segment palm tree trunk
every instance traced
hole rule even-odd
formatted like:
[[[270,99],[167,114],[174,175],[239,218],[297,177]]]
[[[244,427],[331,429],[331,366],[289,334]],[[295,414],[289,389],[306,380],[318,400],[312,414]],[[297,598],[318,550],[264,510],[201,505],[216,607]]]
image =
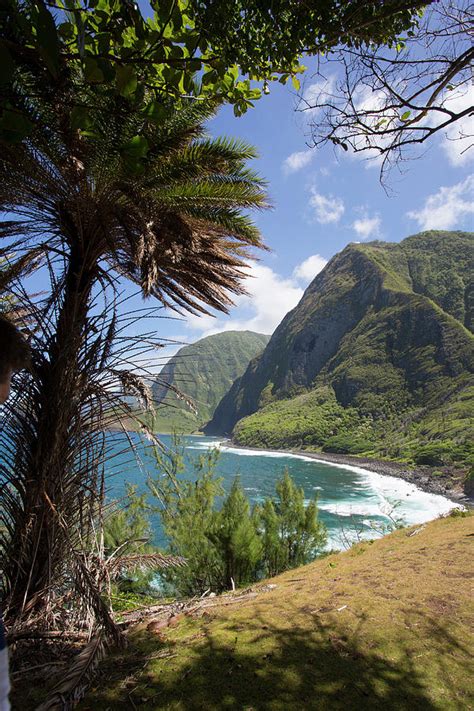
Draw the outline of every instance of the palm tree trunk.
[[[81,393],[85,385],[80,360],[81,348],[84,341],[92,288],[95,280],[95,263],[87,259],[82,244],[71,251],[66,269],[63,297],[56,324],[56,331],[43,365],[39,368],[35,404],[35,429],[29,454],[27,484],[24,495],[23,517],[17,524],[8,559],[10,570],[5,571],[5,576],[10,585],[7,616],[17,621],[27,614],[36,613],[47,608],[59,568],[68,560],[69,538],[77,521],[79,488],[74,489],[74,448],[71,452],[71,443],[81,426]]]

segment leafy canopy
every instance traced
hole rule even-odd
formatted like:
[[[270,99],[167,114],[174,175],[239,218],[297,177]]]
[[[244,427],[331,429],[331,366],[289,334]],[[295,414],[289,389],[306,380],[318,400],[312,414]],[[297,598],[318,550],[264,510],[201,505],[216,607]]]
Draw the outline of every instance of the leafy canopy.
[[[338,45],[358,47],[365,43],[394,44],[399,33],[416,24],[418,9],[428,3],[417,0],[389,0],[385,2],[358,0],[313,0],[306,4],[295,0],[238,1],[232,0],[152,0],[147,14],[128,0],[52,0],[47,4],[41,0],[5,0],[0,11],[0,79],[1,99],[0,138],[10,141],[21,140],[32,130],[32,118],[27,109],[28,96],[49,96],[53,101],[56,91],[64,89],[72,75],[79,75],[85,85],[101,85],[131,102],[147,117],[160,121],[164,96],[179,102],[183,97],[233,103],[236,116],[244,113],[262,93],[262,89],[251,84],[252,79],[263,83],[263,91],[268,92],[267,82],[279,79],[283,84],[291,77],[297,89],[299,85],[296,75],[304,69],[301,63],[303,55],[325,52]],[[88,129],[89,116],[79,103],[70,121],[78,128]]]

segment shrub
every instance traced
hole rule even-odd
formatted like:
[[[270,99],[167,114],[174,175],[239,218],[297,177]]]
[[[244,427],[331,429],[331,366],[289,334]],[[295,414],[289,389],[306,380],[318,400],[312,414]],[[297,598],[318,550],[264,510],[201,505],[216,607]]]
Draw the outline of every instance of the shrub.
[[[355,436],[349,433],[341,433],[327,439],[323,446],[323,451],[327,452],[347,454],[357,454],[369,451],[372,449],[373,445],[369,440]]]
[[[441,466],[447,463],[451,459],[452,451],[452,446],[446,442],[431,442],[417,448],[413,455],[413,459],[416,464],[423,464],[431,466]]]
[[[235,479],[230,492],[219,508],[219,498],[223,492],[220,479],[214,475],[218,452],[214,451],[200,458],[195,464],[195,477],[191,480],[183,478],[183,471],[179,458],[171,452],[171,468],[158,454],[158,462],[172,475],[148,482],[151,492],[159,497],[162,504],[158,509],[169,541],[169,552],[184,557],[187,563],[184,567],[163,571],[163,578],[171,584],[174,591],[186,596],[202,593],[206,590],[221,591],[246,584],[306,563],[315,558],[326,542],[326,529],[319,520],[316,499],[305,506],[304,491],[296,486],[287,471],[276,484],[276,496],[252,509],[238,478]]]

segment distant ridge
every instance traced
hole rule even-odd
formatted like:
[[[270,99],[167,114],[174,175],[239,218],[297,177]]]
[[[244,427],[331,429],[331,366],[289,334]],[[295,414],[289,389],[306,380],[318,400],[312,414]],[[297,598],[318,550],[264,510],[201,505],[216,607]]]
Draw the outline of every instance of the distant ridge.
[[[194,412],[185,400],[180,400],[174,392],[157,382],[152,387],[158,413],[154,427],[160,432],[192,433],[199,430],[212,416],[216,406],[235,380],[244,372],[250,360],[261,352],[269,340],[269,336],[248,331],[230,331],[206,337],[182,348],[169,360],[160,373],[160,382],[169,384],[183,393],[191,401],[198,412]]]

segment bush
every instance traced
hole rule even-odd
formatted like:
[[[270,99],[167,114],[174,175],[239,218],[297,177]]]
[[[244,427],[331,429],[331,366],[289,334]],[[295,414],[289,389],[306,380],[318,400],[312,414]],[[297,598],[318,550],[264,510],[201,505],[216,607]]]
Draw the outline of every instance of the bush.
[[[351,454],[357,454],[369,451],[372,449],[373,445],[369,440],[346,433],[342,433],[331,437],[327,439],[323,446],[323,451],[332,453]]]
[[[413,459],[416,464],[422,464],[432,466],[441,466],[447,463],[451,458],[452,452],[452,448],[449,443],[443,442],[431,442],[416,449],[413,455]]]
[[[223,492],[220,479],[214,475],[218,452],[200,458],[195,464],[196,480],[185,480],[179,464],[171,466],[171,478],[162,478],[148,483],[153,494],[158,490],[162,504],[159,511],[169,543],[169,552],[184,557],[188,563],[184,567],[164,571],[163,576],[172,586],[175,591],[185,596],[200,594],[209,589],[218,592],[243,585],[306,563],[315,558],[326,543],[326,529],[319,520],[316,499],[305,506],[304,491],[296,486],[287,472],[276,484],[276,496],[252,508],[237,477],[220,508],[217,501]]]

